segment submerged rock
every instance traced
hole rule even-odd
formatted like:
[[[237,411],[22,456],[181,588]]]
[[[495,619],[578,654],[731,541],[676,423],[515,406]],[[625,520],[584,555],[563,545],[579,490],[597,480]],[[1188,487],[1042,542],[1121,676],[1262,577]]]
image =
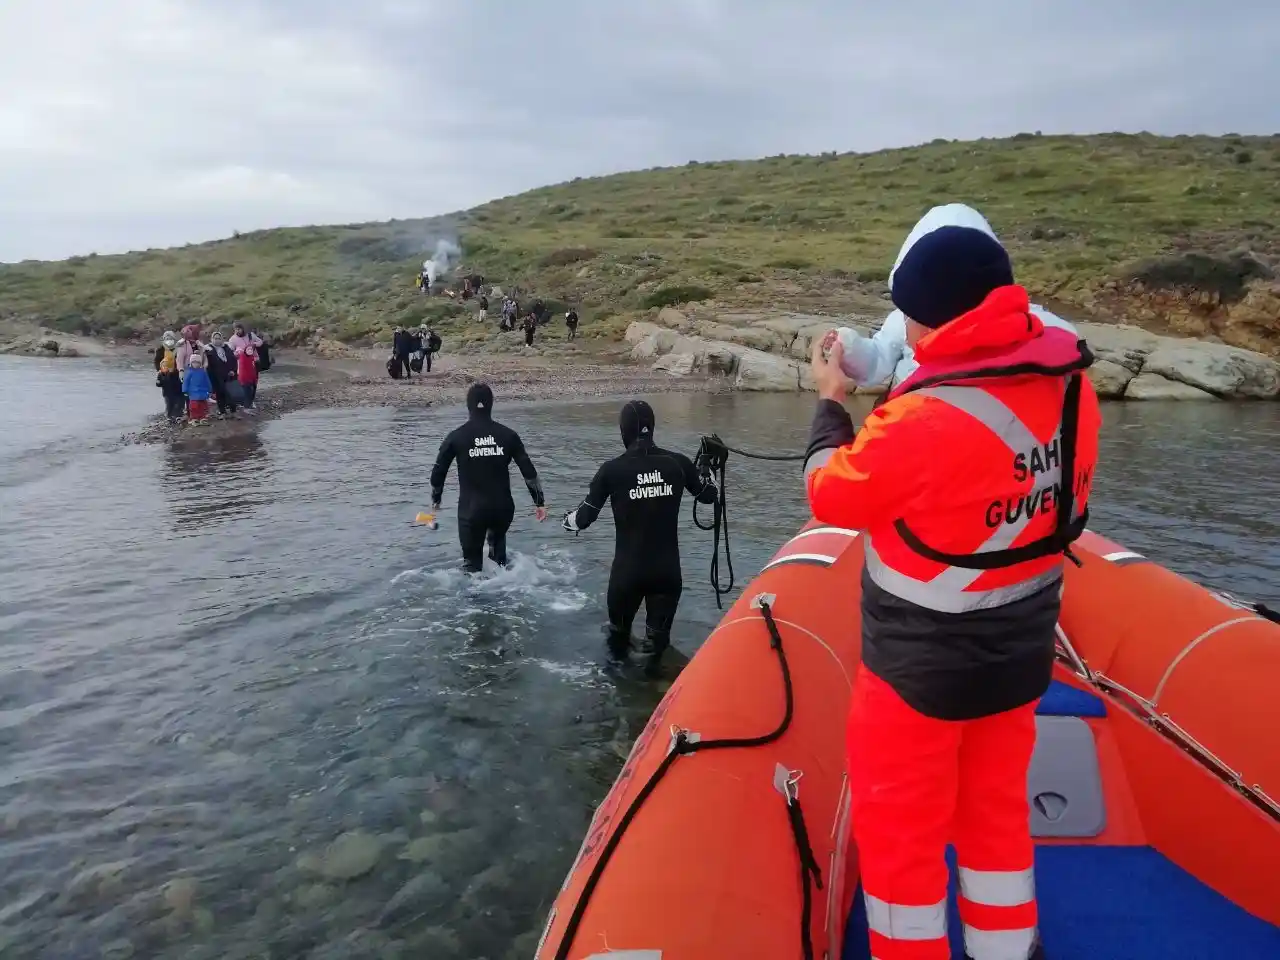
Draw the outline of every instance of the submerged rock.
[[[162,889],[162,893],[165,904],[176,916],[185,918],[191,914],[193,907],[198,887],[197,881],[193,878],[183,877],[167,882]]]
[[[335,887],[322,883],[304,885],[294,894],[293,899],[294,904],[301,909],[308,910],[325,907],[335,899],[337,892]]]
[[[342,834],[336,839],[319,855],[305,854],[299,858],[298,865],[301,869],[319,874],[331,880],[346,881],[365,875],[373,869],[381,855],[383,845],[381,839],[359,830]]]
[[[425,872],[412,878],[397,891],[382,909],[378,919],[378,926],[391,926],[406,923],[439,911],[453,896],[451,885],[435,872]]]

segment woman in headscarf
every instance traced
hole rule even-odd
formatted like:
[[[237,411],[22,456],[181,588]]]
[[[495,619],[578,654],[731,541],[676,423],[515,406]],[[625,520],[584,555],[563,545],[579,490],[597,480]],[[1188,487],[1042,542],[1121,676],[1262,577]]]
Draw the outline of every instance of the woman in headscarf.
[[[225,343],[221,332],[215,330],[211,337],[211,342],[206,352],[208,362],[207,367],[213,389],[219,416],[234,415],[238,406],[235,394],[238,392],[237,369],[237,362],[233,349]]]

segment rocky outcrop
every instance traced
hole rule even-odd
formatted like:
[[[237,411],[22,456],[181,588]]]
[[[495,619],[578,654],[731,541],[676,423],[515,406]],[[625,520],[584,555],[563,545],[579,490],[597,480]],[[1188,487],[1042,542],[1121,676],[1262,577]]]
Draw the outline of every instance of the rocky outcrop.
[[[1213,394],[1193,386],[1152,373],[1137,375],[1130,380],[1124,395],[1126,400],[1216,400]]]
[[[1120,363],[1104,359],[1097,359],[1089,369],[1088,374],[1098,396],[1104,399],[1117,399],[1123,397],[1127,387],[1136,375],[1132,369]]]
[[[57,339],[43,336],[19,338],[0,346],[0,354],[7,354],[42,357],[58,357],[65,358],[81,356],[81,352],[73,346],[64,343]]]
[[[1270,399],[1280,394],[1280,364],[1239,348],[1206,343],[1161,344],[1148,355],[1142,369],[1144,375],[1157,375],[1195,387],[1218,396]]]
[[[643,322],[635,322],[627,329],[626,340],[633,344],[631,358],[637,360],[653,360],[653,369],[678,377],[700,374],[729,378],[736,389],[756,391],[797,391],[801,389],[801,364],[789,358],[740,344],[681,334],[674,330]]]
[[[1203,399],[1202,394],[1223,399],[1275,399],[1280,396],[1280,363],[1262,354],[1218,343],[1161,336],[1127,325],[1082,323],[1077,326],[1098,360],[1090,370],[1091,379],[1100,395],[1113,399],[1145,400],[1166,399]]]
[[[655,322],[636,321],[625,332],[633,360],[653,362],[654,368],[675,377],[710,375],[728,378],[735,389],[796,392],[813,388],[807,365],[813,341],[835,326],[852,326],[867,335],[875,332],[883,318],[832,317],[798,314],[695,314],[669,308],[660,311]],[[1224,344],[1162,336],[1124,324],[1079,323],[1078,328],[1097,358],[1088,375],[1103,399],[1153,400],[1194,399],[1275,399],[1280,397],[1280,363],[1261,354]],[[884,388],[859,389],[859,393],[882,393]]]

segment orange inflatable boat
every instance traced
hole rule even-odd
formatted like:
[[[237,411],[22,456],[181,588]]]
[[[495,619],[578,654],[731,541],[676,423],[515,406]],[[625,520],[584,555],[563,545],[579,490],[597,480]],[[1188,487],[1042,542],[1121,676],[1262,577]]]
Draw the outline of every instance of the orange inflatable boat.
[[[1196,585],[1097,535],[1088,532],[1075,549],[1083,565],[1068,565],[1056,679],[1037,709],[1038,741],[1029,778],[1042,936],[1052,960],[1195,960],[1280,958],[1280,649],[1275,612]],[[783,546],[724,617],[657,707],[594,819],[548,917],[535,960],[747,960],[870,960],[843,766],[846,712],[858,656],[861,548],[857,533],[811,523]],[[950,930],[958,937],[953,891]]]

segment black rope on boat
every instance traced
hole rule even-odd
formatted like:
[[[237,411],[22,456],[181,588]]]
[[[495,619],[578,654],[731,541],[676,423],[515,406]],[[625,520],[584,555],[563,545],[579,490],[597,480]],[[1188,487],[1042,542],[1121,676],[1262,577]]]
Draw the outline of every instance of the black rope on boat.
[[[786,795],[788,818],[791,824],[799,860],[802,894],[801,947],[804,960],[813,960],[813,946],[809,935],[812,913],[812,893],[811,880],[819,890],[823,889],[821,870],[813,853],[799,801],[792,784]]]
[[[1280,624],[1280,610],[1275,609],[1262,602],[1257,602],[1253,604],[1254,610],[1258,615],[1271,622]]]
[[[794,695],[792,679],[782,640],[769,603],[761,599],[759,607],[770,638],[770,646],[777,655],[783,685],[785,705],[782,719],[773,731],[759,736],[727,738],[712,740],[690,740],[685,730],[676,730],[668,753],[632,801],[606,842],[583,887],[582,892],[567,923],[554,960],[567,960],[592,895],[627,829],[649,797],[679,757],[709,750],[759,747],[775,742],[785,734],[792,721],[794,710]],[[803,958],[813,960],[813,946],[809,935],[812,909],[810,879],[822,890],[821,872],[813,853],[793,783],[786,795],[788,816],[797,848],[803,893],[801,937]]]
[[[697,499],[693,505],[693,522],[701,530],[713,532],[713,550],[710,568],[710,579],[718,608],[722,609],[722,597],[734,590],[735,580],[732,564],[727,511],[727,460],[729,452],[759,461],[782,462],[803,461],[806,454],[765,454],[746,451],[728,445],[715,434],[702,437],[694,463],[704,481],[715,482],[718,497],[713,505],[713,516],[708,524],[699,519]],[[720,574],[720,547],[723,542],[727,582],[722,582]]]

